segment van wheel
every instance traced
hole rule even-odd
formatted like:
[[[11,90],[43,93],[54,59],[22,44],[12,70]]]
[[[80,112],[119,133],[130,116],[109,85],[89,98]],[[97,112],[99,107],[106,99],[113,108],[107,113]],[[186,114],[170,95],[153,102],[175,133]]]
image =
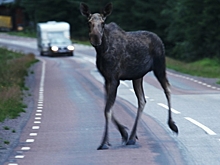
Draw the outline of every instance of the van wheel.
[[[40,53],[41,56],[44,56],[44,54],[42,50]]]

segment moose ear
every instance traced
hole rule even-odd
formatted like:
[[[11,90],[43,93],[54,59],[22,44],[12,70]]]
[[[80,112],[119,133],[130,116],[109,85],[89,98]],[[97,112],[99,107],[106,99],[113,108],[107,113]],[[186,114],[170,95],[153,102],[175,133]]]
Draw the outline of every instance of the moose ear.
[[[89,7],[84,3],[80,3],[80,11],[82,15],[88,18],[89,17],[91,13],[90,14]]]
[[[108,3],[103,9],[102,11],[102,15],[105,17],[109,16],[111,14],[113,6],[112,3]]]

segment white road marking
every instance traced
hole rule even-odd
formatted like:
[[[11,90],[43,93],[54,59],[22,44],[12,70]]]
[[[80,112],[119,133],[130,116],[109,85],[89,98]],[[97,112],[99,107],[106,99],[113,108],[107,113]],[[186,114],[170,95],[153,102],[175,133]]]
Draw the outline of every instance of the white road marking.
[[[189,117],[185,117],[185,119],[196,125],[205,131],[207,134],[212,135],[216,135],[216,133],[204,125],[193,119]]]
[[[35,124],[40,124],[42,122],[40,121],[34,121]]]
[[[176,74],[172,73],[168,71],[167,72],[168,74],[173,76],[182,78],[188,80],[192,81],[199,84],[207,87],[208,88],[217,89],[215,90],[220,90],[220,88],[218,88],[208,84],[202,82],[189,77]]]
[[[35,120],[41,120],[41,117],[35,117]]]
[[[169,109],[168,106],[162,103],[157,103],[158,105],[168,110]],[[172,108],[171,107],[171,111],[176,114],[180,114],[181,112],[178,111]]]
[[[37,136],[37,133],[31,133],[28,135],[33,136]]]
[[[15,158],[18,159],[22,159],[26,156],[22,155],[16,155]]]
[[[25,151],[30,150],[30,147],[22,147],[21,150]]]
[[[37,107],[37,109],[43,109],[43,107]]]
[[[7,165],[19,165],[16,163],[10,163]]]
[[[135,93],[134,89],[130,88],[129,90],[134,93]]]
[[[39,129],[41,127],[39,126],[33,126],[32,129]]]
[[[26,141],[27,143],[31,143],[34,142],[34,139],[27,139]]]
[[[36,112],[42,112],[42,110],[36,110]]]
[[[41,115],[43,114],[39,113],[34,114],[37,116],[43,116]]]
[[[126,82],[122,81],[119,82],[127,87],[129,87],[129,86]]]

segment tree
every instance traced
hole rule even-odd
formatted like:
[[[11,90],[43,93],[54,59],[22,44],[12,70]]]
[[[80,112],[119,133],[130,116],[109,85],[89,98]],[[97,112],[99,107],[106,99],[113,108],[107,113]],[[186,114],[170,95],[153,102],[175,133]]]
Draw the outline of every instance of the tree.
[[[169,48],[170,55],[176,58],[182,59],[186,61],[190,61],[199,59],[207,57],[214,57],[219,56],[220,53],[218,44],[220,40],[220,33],[217,27],[219,27],[219,23],[220,15],[219,10],[220,6],[220,2],[216,0],[193,0],[195,1],[187,0],[180,0],[176,1],[168,0],[167,4],[167,8],[163,12],[163,14],[171,16],[170,26],[166,29],[168,33],[167,40],[174,46]]]

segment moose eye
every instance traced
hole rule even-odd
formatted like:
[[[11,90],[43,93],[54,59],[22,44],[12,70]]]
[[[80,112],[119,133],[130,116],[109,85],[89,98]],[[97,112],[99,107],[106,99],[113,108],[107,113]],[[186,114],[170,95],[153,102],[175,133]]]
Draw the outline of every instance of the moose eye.
[[[88,22],[88,23],[89,28],[92,24],[91,22]]]
[[[104,28],[104,22],[101,23],[102,28]]]

